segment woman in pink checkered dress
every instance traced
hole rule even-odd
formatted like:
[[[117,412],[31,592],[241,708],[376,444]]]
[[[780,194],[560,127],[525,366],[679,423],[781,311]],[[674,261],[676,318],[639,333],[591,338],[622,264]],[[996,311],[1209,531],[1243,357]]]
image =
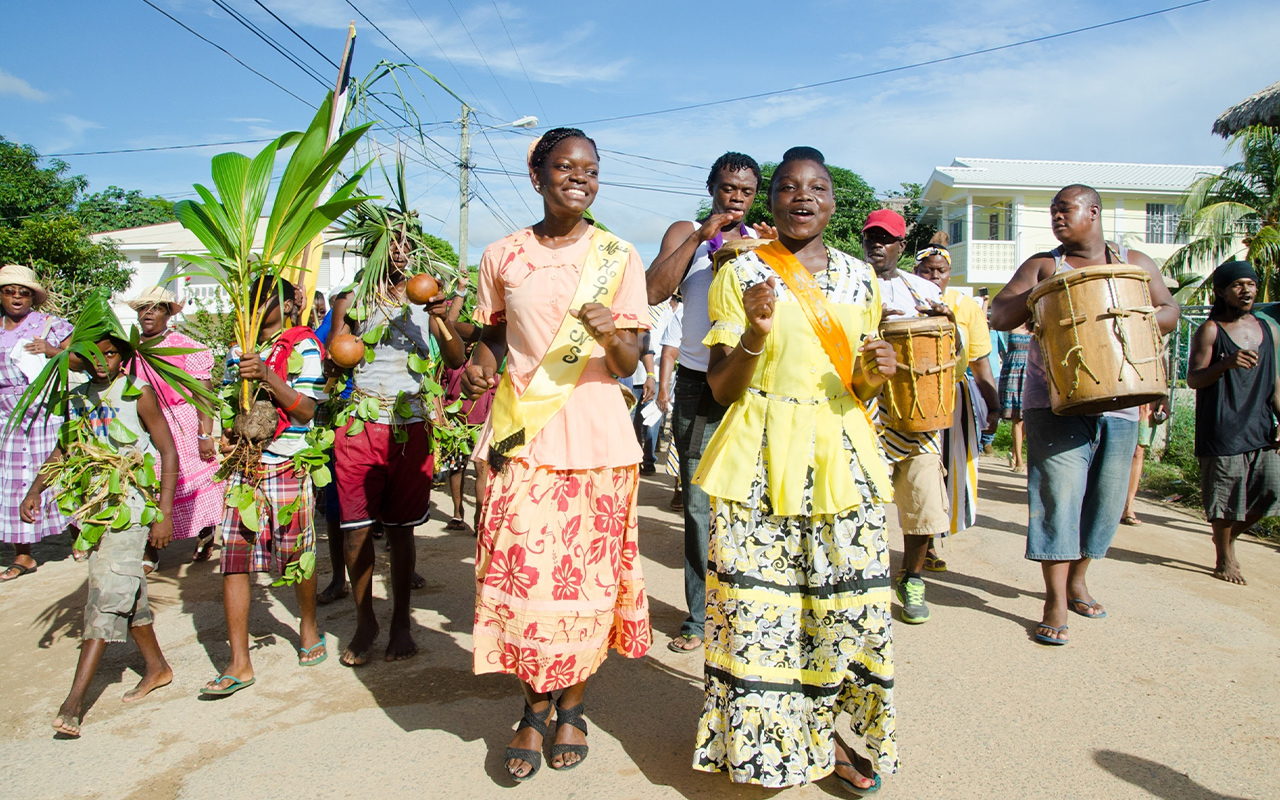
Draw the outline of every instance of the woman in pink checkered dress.
[[[180,472],[172,509],[173,540],[186,539],[199,535],[192,561],[206,561],[212,544],[214,527],[220,523],[224,512],[224,485],[213,480],[218,467],[216,443],[212,436],[213,420],[188,403],[163,380],[150,374],[151,370],[142,361],[136,361],[137,368],[155,389],[178,451]],[[165,357],[167,361],[211,388],[212,353],[194,340],[168,328],[168,321],[181,307],[171,292],[158,286],[146,290],[129,304],[138,314],[139,326],[144,339],[162,338],[164,347],[199,348],[198,352]],[[159,552],[148,545],[143,567],[149,571],[155,568]]]
[[[54,448],[62,418],[44,414],[43,409],[35,408],[6,437],[0,431],[0,541],[14,545],[16,553],[11,565],[0,572],[0,581],[9,581],[36,570],[36,563],[31,554],[31,544],[62,531],[70,521],[58,509],[53,493],[46,497],[37,522],[28,524],[20,518],[19,506],[40,467]],[[44,359],[58,352],[73,328],[65,319],[35,311],[46,300],[46,293],[30,269],[19,265],[5,265],[0,271],[0,426],[7,425],[19,399],[28,386],[30,371],[43,367]]]

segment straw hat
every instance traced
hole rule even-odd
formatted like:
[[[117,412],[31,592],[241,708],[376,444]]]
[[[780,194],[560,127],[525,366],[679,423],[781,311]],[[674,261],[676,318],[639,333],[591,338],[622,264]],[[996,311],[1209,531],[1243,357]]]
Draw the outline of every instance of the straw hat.
[[[183,304],[177,301],[175,295],[170,291],[160,286],[152,286],[142,292],[137,298],[127,301],[127,305],[136,311],[155,305],[167,305],[170,315],[175,314],[181,309]]]
[[[37,307],[44,303],[47,298],[47,293],[41,284],[37,281],[35,273],[28,267],[16,264],[8,264],[0,268],[0,287],[11,285],[22,286],[31,290],[33,294],[32,308]]]

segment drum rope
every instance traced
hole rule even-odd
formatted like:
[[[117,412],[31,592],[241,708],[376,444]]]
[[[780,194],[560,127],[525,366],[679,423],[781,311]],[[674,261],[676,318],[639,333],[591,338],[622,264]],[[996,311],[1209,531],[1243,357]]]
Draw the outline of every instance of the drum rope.
[[[1074,306],[1071,288],[1064,281],[1071,323],[1070,327],[1074,346],[1067,350],[1061,363],[1064,368],[1070,368],[1069,361],[1072,355],[1076,353],[1077,366],[1072,372],[1072,388],[1066,397],[1071,398],[1079,387],[1080,379],[1080,370],[1083,369],[1096,383],[1101,384],[1100,380],[1090,367],[1084,356],[1084,348],[1079,337],[1077,315]]]

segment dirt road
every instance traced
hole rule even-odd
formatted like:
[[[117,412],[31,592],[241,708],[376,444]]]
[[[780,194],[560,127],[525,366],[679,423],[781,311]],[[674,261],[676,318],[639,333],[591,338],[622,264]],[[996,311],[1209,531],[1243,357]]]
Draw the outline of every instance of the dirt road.
[[[1026,480],[994,461],[983,461],[980,526],[949,541],[943,551],[951,571],[928,578],[933,620],[925,626],[895,626],[901,771],[885,781],[885,798],[1162,798],[1166,800],[1227,800],[1280,797],[1280,557],[1271,544],[1248,540],[1239,544],[1248,587],[1232,586],[1209,577],[1212,549],[1205,523],[1165,506],[1142,504],[1142,527],[1122,528],[1108,559],[1091,570],[1091,589],[1110,612],[1103,622],[1071,616],[1069,646],[1050,649],[1029,639],[1043,600],[1039,569],[1023,559]],[[129,707],[119,697],[137,681],[141,660],[132,644],[110,647],[94,686],[81,741],[54,740],[49,724],[72,679],[85,595],[85,567],[72,561],[67,541],[50,540],[38,548],[40,570],[0,588],[0,796],[16,798],[250,798],[273,797],[484,798],[508,795],[501,753],[521,709],[517,682],[504,676],[475,677],[470,670],[473,538],[443,531],[443,513],[418,530],[418,570],[429,584],[413,596],[415,635],[422,652],[412,661],[347,670],[333,657],[315,670],[297,667],[293,591],[256,586],[251,622],[257,685],[223,701],[201,702],[196,691],[228,660],[218,578],[211,564],[179,565],[191,545],[169,555],[149,583],[159,639],[178,676],[172,685]],[[572,773],[544,770],[522,791],[568,798],[761,798],[775,794],[690,770],[692,736],[702,702],[700,657],[674,654],[664,646],[683,618],[681,519],[667,509],[671,478],[645,477],[641,495],[641,547],[657,639],[648,657],[634,662],[611,655],[588,690],[591,758]],[[348,599],[320,610],[334,656],[355,625],[352,605]],[[843,794],[831,779],[785,793],[789,799]],[[378,614],[388,617],[385,553],[379,544]],[[329,575],[322,542],[321,577]]]

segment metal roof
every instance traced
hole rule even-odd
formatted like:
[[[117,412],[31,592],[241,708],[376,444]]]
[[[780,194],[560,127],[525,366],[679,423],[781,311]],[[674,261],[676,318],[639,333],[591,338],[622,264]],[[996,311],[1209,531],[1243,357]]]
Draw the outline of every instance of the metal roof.
[[[1221,172],[1222,167],[1214,165],[1178,165],[1002,159],[957,157],[950,166],[936,167],[929,183],[939,183],[953,187],[978,187],[1056,190],[1073,183],[1085,184],[1101,191],[1132,191],[1142,193],[1182,193],[1200,174]]]

